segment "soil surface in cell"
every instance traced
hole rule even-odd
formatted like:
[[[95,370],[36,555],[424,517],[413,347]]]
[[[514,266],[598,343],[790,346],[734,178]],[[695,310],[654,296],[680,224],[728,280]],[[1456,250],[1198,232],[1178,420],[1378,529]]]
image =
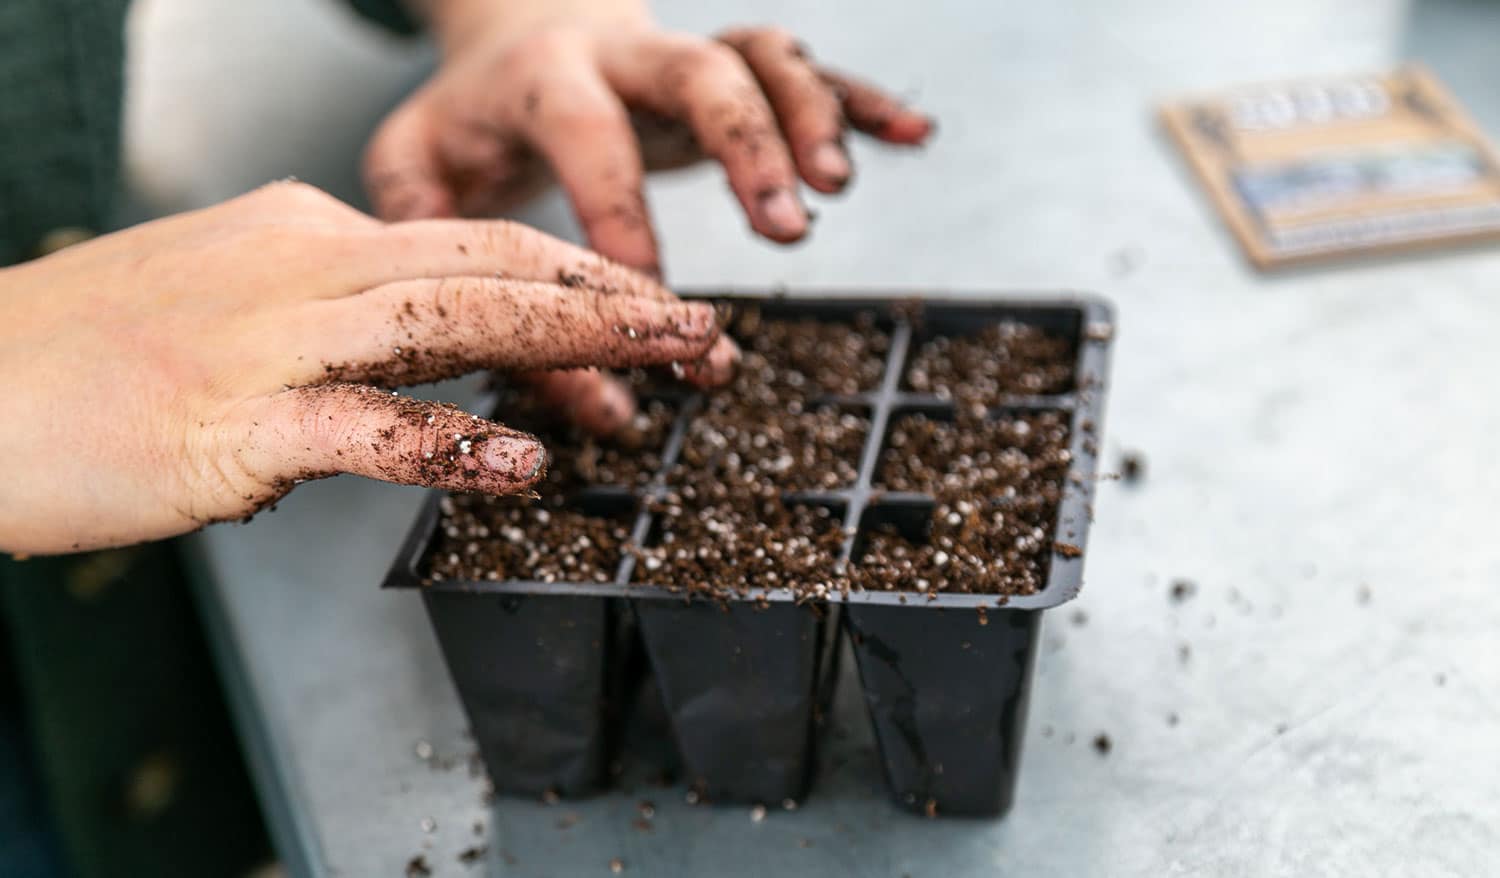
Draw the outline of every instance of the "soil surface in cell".
[[[610,582],[623,556],[635,557],[632,581],[723,600],[754,600],[769,590],[790,588],[798,599],[816,601],[863,589],[932,597],[942,594],[1025,595],[1043,589],[1054,554],[1077,548],[1052,541],[1071,458],[1069,412],[1049,410],[991,411],[1006,396],[1053,394],[1072,390],[1074,343],[1022,324],[1002,323],[963,338],[930,338],[913,349],[906,372],[909,388],[950,400],[954,405],[892,416],[871,483],[878,493],[865,521],[881,521],[879,491],[930,496],[932,513],[923,520],[902,519],[902,527],[876,524],[860,535],[845,530],[842,491],[855,485],[872,425],[862,400],[837,400],[878,389],[886,372],[891,336],[872,315],[841,322],[768,318],[755,306],[741,308],[729,327],[744,353],[733,381],[701,395],[660,372],[628,375],[639,393],[655,392],[622,438],[596,441],[568,428],[519,393],[507,391],[497,419],[540,436],[549,449],[549,473],[536,500],[471,496],[447,497],[425,574],[429,580]],[[630,545],[631,509],[626,499],[617,518],[586,515],[577,492],[590,486],[617,486],[639,493],[654,520],[643,545]],[[663,455],[678,412],[691,412],[676,460],[663,471]]]
[[[772,484],[785,491],[829,490],[849,487],[857,480],[859,463],[870,425],[868,418],[827,405],[805,412],[795,400],[788,410],[756,411],[734,406],[706,412],[691,423],[680,459],[669,476],[669,483],[687,488],[695,495],[695,486],[719,482],[731,487],[738,485]]]
[[[742,348],[743,357],[735,378],[722,397],[748,402],[774,403],[793,398],[803,399],[819,395],[851,395],[870,391],[880,387],[891,338],[870,313],[856,314],[850,322],[765,318],[758,307],[743,307],[729,329]]]
[[[675,492],[652,506],[658,515],[659,534],[645,548],[637,549],[636,581],[665,587],[671,590],[722,599],[753,599],[771,589],[792,588],[801,599],[821,599],[848,587],[837,565],[844,538],[838,521],[826,507],[787,506],[773,493],[754,497],[731,492],[723,499],[692,502]]]
[[[970,336],[956,337],[939,336],[922,342],[914,351],[906,371],[904,385],[909,389],[959,403],[965,407],[998,405],[1006,395],[1035,395],[1063,393],[1074,389],[1074,342],[1036,327],[1016,322],[1002,322],[985,328]]]
[[[425,576],[431,581],[502,581],[520,579],[545,582],[607,582],[613,579],[629,534],[629,518],[591,516],[572,509],[554,509],[520,498],[473,495],[453,495],[442,500],[442,516]]]

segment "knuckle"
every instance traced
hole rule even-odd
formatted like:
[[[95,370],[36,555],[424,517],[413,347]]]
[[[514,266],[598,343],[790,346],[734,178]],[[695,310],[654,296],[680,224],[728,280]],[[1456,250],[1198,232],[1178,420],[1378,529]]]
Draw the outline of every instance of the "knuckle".
[[[544,69],[549,70],[561,62],[574,57],[586,50],[586,37],[576,29],[564,27],[549,27],[535,32],[513,48],[508,57],[508,66],[517,71]]]
[[[739,53],[724,43],[706,40],[693,42],[677,50],[679,54],[679,63],[685,68],[700,76],[719,74],[738,74],[745,71],[746,67]]]
[[[718,33],[717,39],[721,42],[734,48],[738,51],[743,51],[754,38],[758,28],[741,26],[727,29]]]
[[[798,45],[798,38],[790,30],[778,25],[773,25],[754,28],[749,39],[754,43],[772,49],[786,51]]]
[[[232,234],[230,243],[244,254],[276,255],[280,257],[300,256],[306,254],[319,254],[334,259],[347,250],[351,238],[349,233],[336,227],[318,224],[303,224],[291,225],[275,222],[261,222],[237,228]]]
[[[452,325],[467,325],[479,316],[477,304],[479,297],[484,293],[485,280],[474,277],[448,277],[440,280],[431,287],[429,306],[440,322]]]
[[[393,418],[389,394],[360,385],[336,384],[304,389],[295,413],[295,435],[314,455],[316,471],[309,475],[323,475],[336,471],[367,471],[380,468],[380,462],[403,458],[430,445],[429,438],[437,434],[432,426]]]
[[[508,264],[514,259],[520,249],[535,236],[535,232],[522,224],[514,221],[501,219],[478,222],[475,231],[476,242],[481,252],[503,264]]]
[[[356,408],[349,400],[331,393],[319,392],[311,396],[297,413],[298,435],[303,436],[313,446],[330,452],[340,449],[355,435],[357,425]]]
[[[333,198],[314,186],[296,179],[285,179],[268,183],[257,191],[268,200],[295,205],[324,205],[335,202]]]
[[[622,105],[615,102],[577,94],[571,94],[550,103],[547,115],[549,124],[563,130],[575,132],[581,136],[591,133],[604,134],[616,131],[628,131],[629,118]]]
[[[177,457],[182,462],[177,474],[185,496],[194,498],[188,515],[194,519],[209,520],[231,516],[251,509],[268,499],[274,480],[252,470],[243,457],[244,438],[235,438],[239,431],[230,431],[223,422],[211,424],[183,447]]]

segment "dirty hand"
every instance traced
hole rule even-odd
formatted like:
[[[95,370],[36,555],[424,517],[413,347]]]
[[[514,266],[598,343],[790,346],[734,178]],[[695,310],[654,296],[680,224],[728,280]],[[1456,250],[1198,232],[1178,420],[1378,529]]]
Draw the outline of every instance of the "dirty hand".
[[[135,227],[0,272],[0,368],[9,389],[0,447],[0,551],[54,553],[128,544],[187,532],[210,522],[245,517],[285,494],[296,482],[346,472],[392,482],[495,493],[521,492],[538,481],[546,457],[536,439],[450,407],[371,388],[422,383],[481,369],[621,368],[702,359],[720,337],[711,306],[679,302],[655,282],[586,251],[518,225],[499,221],[436,220],[386,225],[302,184],[281,182],[211,208]]]
[[[365,179],[378,216],[388,219],[491,215],[532,197],[555,176],[567,194],[589,245],[609,258],[650,273],[659,273],[659,251],[642,188],[646,168],[680,166],[707,154],[725,168],[730,186],[756,232],[775,241],[792,242],[806,235],[810,219],[798,195],[799,179],[822,193],[838,192],[854,173],[843,141],[847,126],[894,144],[921,144],[931,131],[931,121],[878,90],[815,64],[794,36],[774,27],[731,30],[716,40],[656,28],[641,0],[409,0],[431,25],[445,59],[436,74],[386,119],[366,150]],[[580,412],[594,411],[593,395],[623,396],[605,375],[542,378],[544,391],[573,393]],[[727,338],[711,358],[712,374],[688,374],[700,384],[722,380],[736,353]]]

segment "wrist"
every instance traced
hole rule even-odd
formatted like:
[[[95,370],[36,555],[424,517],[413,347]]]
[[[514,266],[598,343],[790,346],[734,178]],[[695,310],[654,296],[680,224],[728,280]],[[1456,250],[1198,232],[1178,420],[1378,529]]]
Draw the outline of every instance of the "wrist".
[[[509,34],[517,37],[547,27],[563,24],[587,27],[637,27],[651,24],[651,16],[645,0],[414,0],[445,56],[453,55],[478,38]]]

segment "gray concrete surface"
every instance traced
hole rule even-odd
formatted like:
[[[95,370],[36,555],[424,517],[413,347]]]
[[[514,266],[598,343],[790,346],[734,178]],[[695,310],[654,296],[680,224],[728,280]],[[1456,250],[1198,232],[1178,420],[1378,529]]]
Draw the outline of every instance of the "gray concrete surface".
[[[287,863],[294,873],[396,876],[422,850],[439,875],[469,874],[455,859],[483,818],[488,874],[603,875],[612,856],[642,875],[1486,875],[1500,859],[1500,647],[1500,548],[1488,503],[1500,490],[1500,408],[1488,386],[1500,366],[1500,253],[1480,250],[1263,278],[1250,272],[1150,120],[1159,98],[1262,78],[1380,69],[1414,55],[1438,67],[1484,120],[1500,120],[1500,18],[1493,3],[1374,0],[1269,0],[1254,4],[1168,2],[694,3],[659,3],[664,21],[701,32],[740,19],[781,21],[803,33],[819,53],[917,97],[943,120],[940,138],[920,157],[862,146],[856,191],[826,205],[812,241],[787,253],[748,239],[715,171],[706,168],[661,179],[651,188],[673,278],[685,283],[874,289],[1092,289],[1113,298],[1121,313],[1106,447],[1143,450],[1150,465],[1145,484],[1102,488],[1083,598],[1048,619],[1016,809],[1004,822],[929,822],[899,814],[881,796],[864,717],[852,698],[840,710],[843,761],[801,810],[752,823],[746,810],[692,809],[658,790],[655,833],[631,828],[638,792],[566,807],[507,801],[486,812],[465,770],[434,770],[413,755],[418,739],[446,754],[467,752],[460,711],[417,598],[375,587],[421,495],[348,478],[309,486],[249,526],[215,528],[200,540],[214,581],[205,591],[219,652]],[[299,109],[249,141],[217,123],[176,160],[203,169],[183,198],[206,198],[281,172],[347,180],[348,156],[314,146],[349,143],[423,60],[348,31],[255,23],[244,7],[233,51],[266,54],[259,32],[277,33],[273,95],[241,76],[207,89],[198,76],[176,83],[196,111],[224,113],[246,86],[265,113],[285,99]],[[336,132],[312,110],[345,86],[361,88]],[[1167,597],[1172,579],[1196,581],[1198,596],[1179,604]],[[555,199],[530,216],[567,231]],[[340,39],[351,53],[336,65],[317,53]],[[1106,758],[1088,746],[1103,731],[1115,744]],[[214,71],[232,60],[199,58]]]

